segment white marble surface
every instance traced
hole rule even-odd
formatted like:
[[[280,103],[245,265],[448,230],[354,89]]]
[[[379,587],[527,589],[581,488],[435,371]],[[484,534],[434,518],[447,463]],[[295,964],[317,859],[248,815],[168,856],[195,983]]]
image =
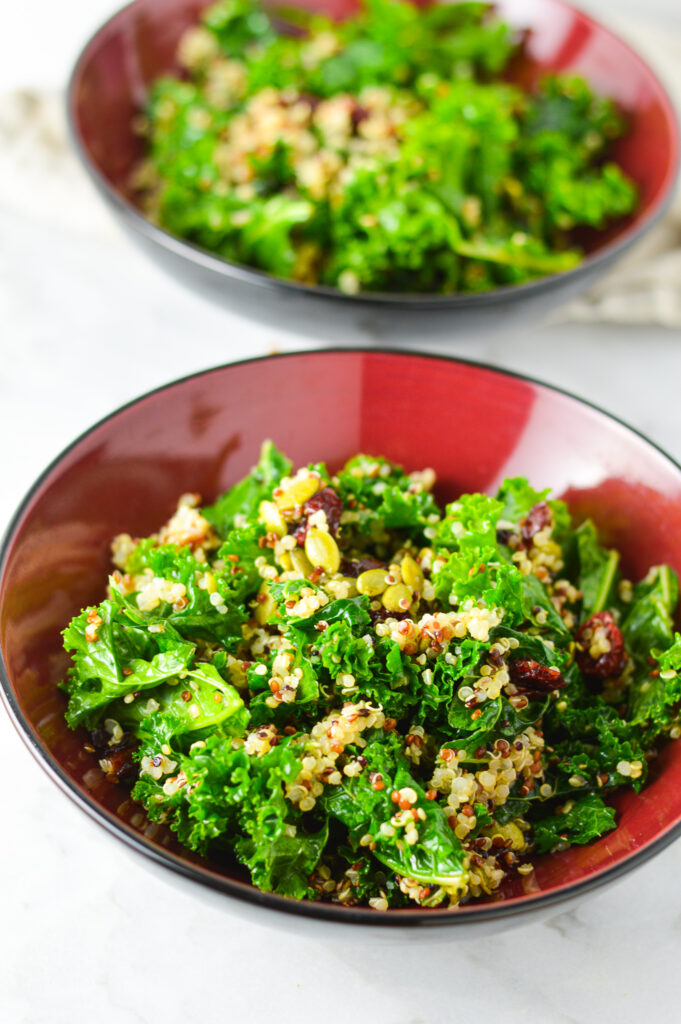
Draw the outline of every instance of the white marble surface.
[[[195,1021],[306,1022],[323,1018],[331,1024],[419,1024],[488,1019],[508,1024],[617,1021],[621,1024],[678,1021],[681,938],[681,842],[573,912],[490,939],[423,949],[416,937],[408,948],[362,948],[330,940],[317,943],[235,920],[218,899],[212,907],[175,891],[149,874],[62,797],[25,750],[4,714],[0,714],[0,777],[3,781],[3,841],[0,845],[0,1023],[5,1024],[67,1024],[92,1017],[100,1024],[191,1024]],[[38,472],[68,442],[95,419],[144,390],[197,369],[245,355],[311,345],[238,320],[190,295],[159,274],[115,232],[66,231],[63,209],[40,219],[9,209],[0,194],[0,446],[3,471],[0,492],[0,524],[4,524]],[[578,392],[623,416],[681,459],[681,338],[671,330],[565,325],[501,337],[453,340],[437,349],[526,372]],[[36,5],[11,5],[19,46],[0,61],[0,86],[57,85],[78,42],[109,6],[108,0],[72,0],[57,6],[40,0],[37,11],[49,28],[35,43]],[[671,23],[679,17],[675,0],[655,0],[648,8]],[[349,324],[348,342],[371,341]],[[615,0],[598,0],[597,10],[613,9]]]

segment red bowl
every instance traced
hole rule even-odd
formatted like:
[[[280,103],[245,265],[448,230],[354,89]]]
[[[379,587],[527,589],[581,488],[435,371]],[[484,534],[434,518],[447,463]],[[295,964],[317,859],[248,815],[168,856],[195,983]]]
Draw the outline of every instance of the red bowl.
[[[0,672],[6,707],[33,754],[62,790],[109,832],[164,870],[164,877],[189,880],[194,891],[229,897],[250,914],[264,908],[271,922],[291,913],[316,922],[338,922],[391,929],[448,927],[459,935],[464,925],[503,927],[572,900],[632,869],[668,844],[681,830],[681,742],[668,744],[653,768],[651,781],[639,796],[629,792],[617,798],[618,829],[598,842],[541,859],[529,883],[508,885],[501,901],[449,910],[395,910],[382,915],[366,909],[295,901],[256,890],[238,870],[217,866],[183,852],[159,826],[151,826],[120,786],[110,785],[83,746],[84,734],[69,732],[63,718],[65,699],[57,687],[67,665],[59,632],[78,609],[101,598],[109,565],[109,540],[118,532],[147,535],[169,516],[180,493],[197,490],[208,501],[250,469],[263,439],[270,436],[297,464],[326,459],[334,469],[358,450],[387,456],[412,469],[430,465],[439,473],[438,497],[449,501],[465,490],[494,490],[506,474],[526,474],[537,487],[550,486],[568,502],[578,520],[591,514],[608,542],[622,551],[625,572],[638,579],[653,564],[667,562],[681,573],[681,467],[639,434],[601,411],[556,389],[481,365],[409,353],[329,350],[272,357],[229,365],[192,376],[147,395],[116,412],[83,435],[47,469],[23,501],[5,538],[0,567]]]
[[[521,56],[513,64],[511,78],[529,86],[550,70],[583,74],[598,91],[615,99],[630,119],[630,133],[616,144],[614,158],[638,185],[641,200],[637,212],[607,232],[588,234],[582,239],[589,255],[576,269],[522,285],[505,287],[481,294],[442,295],[367,293],[349,297],[332,288],[297,284],[223,259],[151,225],[136,209],[130,185],[131,171],[143,153],[143,142],[132,130],[133,117],[144,105],[148,86],[162,73],[179,70],[174,57],[181,33],[196,20],[210,0],[136,0],[109,20],[86,45],[73,70],[68,97],[69,118],[74,144],[97,187],[121,224],[152,258],[187,285],[244,314],[281,326],[283,318],[291,329],[337,336],[346,329],[347,313],[369,314],[374,331],[392,336],[426,327],[430,331],[506,325],[544,313],[582,291],[655,222],[670,198],[676,178],[679,155],[678,127],[672,106],[656,75],[623,41],[583,13],[558,0],[497,0],[496,8],[507,22],[527,33]],[[295,0],[300,5],[341,18],[356,9],[355,0]]]

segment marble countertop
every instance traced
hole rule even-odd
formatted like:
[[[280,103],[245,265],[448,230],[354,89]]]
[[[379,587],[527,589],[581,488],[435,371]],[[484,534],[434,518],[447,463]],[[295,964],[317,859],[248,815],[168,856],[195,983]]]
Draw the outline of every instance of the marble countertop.
[[[4,781],[4,840],[0,848],[0,1021],[7,1024],[67,1024],[92,1016],[100,1024],[185,1024],[201,1020],[308,1022],[322,1018],[330,1024],[428,1024],[493,1018],[506,1024],[540,1020],[545,1024],[637,1023],[644,1018],[662,1024],[678,1020],[678,964],[681,951],[681,843],[677,843],[633,874],[545,924],[529,925],[496,937],[424,948],[416,937],[409,947],[366,947],[339,941],[315,941],[237,921],[218,898],[212,907],[164,884],[91,823],[58,792],[26,751],[3,712],[0,716],[0,776]],[[200,368],[258,353],[310,347],[313,343],[243,321],[204,302],[160,274],[117,233],[66,229],[64,217],[38,218],[9,208],[0,194],[0,450],[4,474],[0,494],[0,529],[46,462],[90,423],[141,392]],[[627,328],[568,324],[491,337],[458,337],[433,345],[416,338],[412,345],[494,363],[573,390],[627,420],[681,460],[681,337],[660,328]],[[66,2],[70,36],[60,41],[64,53],[108,3]],[[360,326],[348,324],[347,343],[372,343]],[[655,0],[658,13],[673,17],[674,1]],[[48,60],[47,78],[60,76],[61,64]]]

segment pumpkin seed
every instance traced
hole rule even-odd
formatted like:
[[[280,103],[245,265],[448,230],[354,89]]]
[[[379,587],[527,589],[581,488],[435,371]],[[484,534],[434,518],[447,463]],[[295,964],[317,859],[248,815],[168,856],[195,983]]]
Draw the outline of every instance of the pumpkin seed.
[[[385,569],[377,569],[364,570],[357,578],[356,584],[359,592],[370,597],[378,596],[384,593],[387,587]]]
[[[402,561],[401,566],[401,573],[403,581],[411,590],[421,594],[423,591],[424,579],[424,575],[419,565],[411,555],[407,554]]]
[[[282,537],[287,533],[287,527],[276,505],[270,501],[261,501],[259,507],[259,518],[266,527],[268,531]]]
[[[269,591],[267,584],[263,583],[260,588],[258,594],[259,599],[264,594],[264,599],[257,601],[255,606],[254,617],[259,624],[265,624],[268,618],[273,614],[276,609],[276,604]]]
[[[292,571],[293,567],[293,562],[291,554],[288,550],[283,549],[276,553],[276,559],[286,572]]]
[[[319,566],[329,575],[336,573],[340,565],[340,552],[334,539],[330,534],[315,527],[308,531],[305,542],[305,553],[314,567]]]
[[[290,557],[294,570],[301,573],[307,578],[312,572],[314,567],[302,548],[296,547],[290,551]]]
[[[382,602],[387,611],[397,612],[407,611],[412,602],[412,592],[404,583],[399,583],[390,586],[386,589],[382,597]]]
[[[514,822],[509,822],[503,825],[495,825],[485,830],[485,833],[492,838],[499,836],[509,843],[512,850],[521,850],[525,845],[525,839],[522,831]]]
[[[293,483],[274,499],[279,509],[284,510],[292,509],[304,504],[310,498],[316,493],[319,488],[319,479],[313,476],[309,476]]]

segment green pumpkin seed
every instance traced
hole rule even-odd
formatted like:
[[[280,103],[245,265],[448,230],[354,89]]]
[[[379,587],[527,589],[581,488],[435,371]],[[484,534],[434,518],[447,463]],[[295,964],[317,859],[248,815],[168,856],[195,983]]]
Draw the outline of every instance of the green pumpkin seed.
[[[382,602],[384,606],[388,611],[397,612],[407,611],[411,605],[412,601],[412,593],[409,587],[402,583],[389,586],[385,591],[382,597]]]
[[[407,554],[402,561],[401,566],[401,573],[404,583],[414,592],[421,594],[423,591],[424,579],[424,575],[419,565],[411,555]]]
[[[301,573],[307,578],[312,572],[314,567],[307,556],[304,550],[299,547],[297,547],[290,551],[290,557],[292,564],[294,570]]]
[[[485,830],[485,833],[492,838],[499,836],[509,843],[512,850],[521,850],[525,845],[525,840],[522,830],[513,822],[509,822],[503,825],[495,825]]]
[[[387,587],[385,569],[370,569],[361,573],[357,578],[356,584],[359,592],[370,597],[378,596],[384,593]]]
[[[276,505],[270,501],[261,501],[259,507],[259,519],[266,527],[269,533],[273,533],[282,538],[287,532],[287,527]]]
[[[286,572],[293,571],[293,563],[291,553],[287,550],[282,550],[275,554],[276,560]]]
[[[336,573],[340,565],[340,552],[334,539],[330,534],[315,527],[308,531],[305,542],[305,553],[314,567],[319,566],[329,575]]]
[[[269,591],[267,584],[263,583],[260,588],[258,594],[259,599],[263,594],[265,599],[258,600],[255,607],[254,616],[257,622],[262,625],[266,623],[267,619],[273,614],[276,609],[276,604]]]
[[[292,509],[304,504],[311,497],[316,493],[319,487],[319,480],[317,477],[309,476],[293,483],[274,499],[279,509],[284,510]]]
[[[348,585],[348,591],[347,596],[352,597],[357,596],[358,592],[357,585],[357,579],[352,577],[342,576],[339,581],[344,583]]]

